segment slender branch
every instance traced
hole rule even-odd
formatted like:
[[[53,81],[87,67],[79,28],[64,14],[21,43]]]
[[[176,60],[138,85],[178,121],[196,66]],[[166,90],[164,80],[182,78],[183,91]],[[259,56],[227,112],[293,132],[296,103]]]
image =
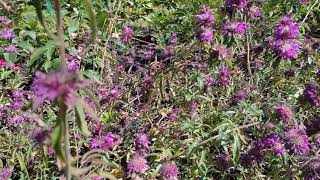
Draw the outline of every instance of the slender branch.
[[[316,1],[309,9],[306,15],[300,25],[302,25],[306,20],[312,10],[318,2],[320,0],[316,0]]]
[[[66,160],[66,167],[65,172],[66,178],[67,180],[71,180],[71,164],[70,147],[70,143],[69,138],[70,140],[69,130],[68,119],[67,121],[66,114],[67,108],[64,104],[61,106],[65,107],[60,109],[63,110],[65,114],[64,113],[65,118],[63,119],[64,127],[64,148]]]
[[[230,130],[228,130],[224,133],[227,134],[236,130],[243,129],[253,126],[255,126],[261,123],[262,122],[256,122],[249,124],[237,127],[238,128],[234,128]],[[198,147],[206,144],[214,140],[219,138],[221,135],[222,134],[217,134],[219,135],[216,135],[208,139],[197,144],[195,147]]]

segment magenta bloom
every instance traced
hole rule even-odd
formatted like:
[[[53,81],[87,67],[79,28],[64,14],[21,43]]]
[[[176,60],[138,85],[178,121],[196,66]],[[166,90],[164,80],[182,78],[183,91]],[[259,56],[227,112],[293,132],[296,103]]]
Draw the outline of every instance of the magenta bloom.
[[[77,96],[76,94],[79,89],[89,84],[87,81],[80,80],[76,75],[70,74],[60,74],[59,72],[50,74],[45,74],[41,72],[37,72],[34,80],[32,85],[33,99],[33,108],[36,109],[43,104],[43,102],[47,99],[53,102],[55,101],[57,97],[61,97],[66,104],[70,105],[74,105],[76,102]]]
[[[18,51],[18,50],[15,45],[11,45],[7,46],[3,48],[6,53],[17,53]]]
[[[309,1],[307,0],[299,0],[300,4],[304,5],[305,4]]]
[[[219,60],[221,60],[232,57],[232,53],[231,52],[228,48],[224,48],[219,45],[220,44],[216,44],[212,46],[212,55]]]
[[[143,148],[149,148],[149,146],[150,142],[148,137],[147,134],[146,134],[142,131],[136,134],[136,145],[138,149]]]
[[[247,15],[251,18],[255,18],[263,16],[263,14],[264,14],[262,9],[254,4],[250,5],[250,6],[247,11]]]
[[[296,154],[300,154],[300,155],[304,154],[309,151],[310,148],[309,147],[308,136],[307,136],[305,131],[301,129],[297,124],[294,128],[290,129],[286,132],[286,138],[285,136],[286,142],[286,146],[292,153]]]
[[[208,9],[210,8],[204,5],[202,5],[201,4],[200,9],[201,7],[200,14],[196,15],[196,24],[200,26],[209,26],[213,24],[214,23],[214,19],[213,12],[212,12]]]
[[[6,29],[2,29],[0,32],[0,39],[10,40],[14,38],[15,36],[15,34],[13,30],[11,29],[4,28]]]
[[[294,22],[293,21],[290,15],[286,16],[283,16],[276,25],[275,36],[278,39],[291,39],[296,38],[299,34],[300,33],[298,28],[298,24]]]
[[[240,90],[242,91],[238,91],[233,98],[235,98],[233,99],[237,102],[245,101],[244,100],[249,97],[249,93],[245,90]]]
[[[12,176],[12,172],[13,172],[11,169],[7,168],[4,168],[0,169],[0,179],[3,180],[7,180]]]
[[[79,71],[81,62],[81,57],[76,53],[71,53],[67,55],[67,67],[69,71],[74,73]]]
[[[91,137],[90,143],[90,147],[93,149],[101,149],[105,151],[108,151],[114,148],[115,146],[120,144],[121,143],[121,139],[119,135],[113,134],[112,132],[108,132],[105,136],[101,135],[100,134],[92,138]]]
[[[280,39],[275,41],[272,44],[272,46],[274,50],[279,57],[284,60],[294,59],[297,58],[300,53],[300,44],[298,40],[293,39],[289,39],[283,40]]]
[[[307,84],[304,91],[304,95],[306,99],[307,99],[310,104],[316,107],[320,107],[320,90],[319,92],[320,88],[317,85],[313,83],[308,83],[310,84]]]
[[[220,66],[219,71],[219,81],[221,85],[226,86],[230,85],[231,82],[230,77],[230,73],[228,68],[224,65],[222,66]]]
[[[277,155],[284,155],[286,148],[285,150],[285,145],[281,142],[280,138],[276,135],[272,134],[273,135],[270,135],[263,139],[262,141],[264,148],[268,149],[273,153]]]
[[[228,7],[235,7],[242,8],[246,8],[247,4],[247,0],[225,0],[225,6]]]
[[[177,35],[174,31],[173,34],[172,32],[169,40],[169,44],[172,45],[176,45],[177,43]]]
[[[147,165],[147,161],[143,158],[139,156],[134,156],[128,161],[127,165],[127,169],[128,167],[129,172],[134,173],[140,174],[145,172],[145,171],[149,169],[149,166]]]
[[[123,31],[121,33],[120,38],[122,43],[124,44],[128,44],[131,40],[133,37],[133,31],[131,27],[127,26],[126,25],[123,29]]]
[[[292,121],[293,117],[293,113],[291,109],[287,106],[283,105],[276,105],[278,106],[274,106],[274,110],[275,109],[280,120],[281,120],[286,124],[290,123]]]
[[[178,173],[179,173],[179,169],[178,168],[174,162],[167,162],[163,164],[160,169],[160,173],[161,177],[162,177],[166,180],[173,180],[177,179]]]
[[[202,26],[198,31],[196,36],[198,40],[202,42],[207,43],[213,40],[213,30],[210,28],[206,28]]]
[[[243,22],[233,22],[227,21],[222,27],[222,31],[224,35],[230,36],[238,34],[244,34],[247,29],[248,29],[249,25],[247,23]]]

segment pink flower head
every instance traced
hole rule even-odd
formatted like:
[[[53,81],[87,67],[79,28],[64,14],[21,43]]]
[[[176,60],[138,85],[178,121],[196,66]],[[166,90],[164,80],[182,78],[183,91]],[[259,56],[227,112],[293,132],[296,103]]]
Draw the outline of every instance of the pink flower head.
[[[291,122],[293,118],[293,113],[291,109],[287,106],[283,105],[276,105],[278,106],[274,106],[274,108],[276,111],[280,120],[281,120],[285,123],[287,124]]]
[[[200,9],[201,7],[200,14],[196,15],[196,24],[200,26],[209,26],[213,24],[214,23],[214,19],[213,12],[212,12],[208,9],[210,8],[204,5],[202,5],[201,4]]]
[[[300,53],[300,44],[298,40],[292,39],[288,39],[282,40],[280,39],[273,42],[272,43],[272,47],[276,53],[281,59],[286,60],[293,59],[297,58]]]
[[[127,169],[128,167],[129,172],[134,173],[140,174],[145,172],[145,171],[149,169],[149,166],[147,165],[147,161],[142,157],[135,155],[137,156],[134,156],[129,160],[127,164]]]
[[[120,38],[122,43],[124,44],[128,44],[131,40],[133,37],[133,32],[132,28],[128,26],[124,26],[123,31],[121,33]]]
[[[197,39],[202,42],[207,43],[213,40],[213,30],[210,28],[206,28],[202,26],[198,31],[196,35]]]
[[[294,22],[293,21],[290,15],[286,16],[283,16],[276,25],[275,36],[278,39],[289,39],[296,38],[300,33],[298,28],[298,24]]]
[[[173,180],[177,179],[177,178],[179,171],[178,167],[177,166],[174,162],[167,162],[163,164],[160,169],[160,173],[161,177],[162,177],[166,180]]]
[[[227,21],[222,27],[222,31],[225,35],[230,36],[238,34],[244,34],[247,29],[248,29],[249,25],[247,23],[243,22],[233,22]]]

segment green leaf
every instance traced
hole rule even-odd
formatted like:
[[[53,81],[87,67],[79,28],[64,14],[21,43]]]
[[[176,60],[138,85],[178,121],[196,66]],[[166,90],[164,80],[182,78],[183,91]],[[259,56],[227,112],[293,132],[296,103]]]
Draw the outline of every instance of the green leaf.
[[[69,22],[68,32],[69,34],[70,35],[79,29],[80,24],[79,20],[75,19],[72,19],[71,22]]]
[[[88,129],[87,124],[85,118],[85,114],[83,110],[83,107],[79,104],[75,106],[76,112],[76,121],[80,129],[83,134],[83,135],[88,136],[90,136],[91,133],[90,132]]]
[[[239,136],[237,134],[233,134],[233,140],[234,140],[232,148],[233,157],[233,161],[236,163],[238,163],[240,154],[240,150],[241,146]]]
[[[9,53],[4,53],[4,57],[6,61],[14,63],[17,61],[17,54]]]
[[[35,51],[34,50],[34,48],[29,42],[23,41],[18,41],[17,44],[17,46],[23,49],[25,49],[31,52]]]
[[[89,24],[92,31],[92,40],[94,41],[96,39],[97,33],[97,27],[96,16],[94,10],[93,4],[91,0],[84,0],[84,5],[89,17]]]
[[[26,169],[26,164],[24,159],[23,156],[22,152],[18,152],[16,155],[17,158],[20,166],[21,171],[25,171]]]
[[[29,67],[33,65],[39,58],[40,60],[41,55],[42,55],[47,51],[47,47],[45,46],[43,47],[41,47],[35,50],[32,54],[28,63],[28,65]]]
[[[57,156],[58,157],[62,160],[65,161],[64,155],[63,154],[63,150],[61,145],[61,141],[63,136],[62,137],[63,133],[63,123],[60,123],[58,122],[56,127],[53,130],[51,134],[52,144],[54,149]]]
[[[35,41],[36,39],[36,33],[32,31],[23,30],[19,32],[19,34],[20,38],[24,38],[24,37],[28,36],[33,40]]]

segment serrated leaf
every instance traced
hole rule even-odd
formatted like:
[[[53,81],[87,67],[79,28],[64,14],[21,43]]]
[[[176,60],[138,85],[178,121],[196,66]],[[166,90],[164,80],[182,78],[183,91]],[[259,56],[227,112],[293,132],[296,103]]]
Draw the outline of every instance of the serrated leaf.
[[[78,104],[78,105],[75,106],[76,112],[76,121],[79,127],[79,128],[83,135],[88,136],[90,136],[91,133],[90,132],[88,129],[87,124],[85,118],[85,114],[83,108],[83,107]]]

